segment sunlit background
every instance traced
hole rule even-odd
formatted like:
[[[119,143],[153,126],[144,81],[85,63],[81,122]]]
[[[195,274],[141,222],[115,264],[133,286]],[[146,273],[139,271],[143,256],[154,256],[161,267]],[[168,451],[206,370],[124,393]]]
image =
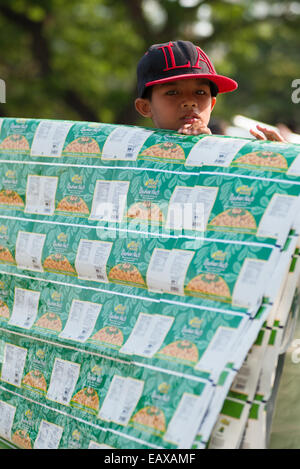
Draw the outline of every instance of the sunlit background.
[[[180,39],[191,40],[209,55],[218,73],[227,75],[238,81],[239,87],[237,91],[220,96],[211,121],[218,120],[230,126],[235,115],[242,115],[274,125],[282,122],[295,132],[300,133],[299,103],[292,102],[293,81],[300,78],[300,63],[299,58],[300,2],[295,1],[215,0],[0,0],[0,78],[6,82],[6,104],[0,104],[0,115],[10,117],[29,117],[96,121],[125,124],[153,125],[138,117],[133,105],[136,94],[136,65],[140,57],[151,44]]]

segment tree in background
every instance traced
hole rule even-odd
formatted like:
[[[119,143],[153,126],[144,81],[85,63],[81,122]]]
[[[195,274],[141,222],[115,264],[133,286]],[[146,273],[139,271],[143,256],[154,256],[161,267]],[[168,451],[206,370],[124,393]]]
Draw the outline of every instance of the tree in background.
[[[239,82],[239,91],[218,97],[218,104],[214,116],[228,121],[236,114],[241,114],[273,124],[283,122],[295,131],[300,132],[299,105],[292,102],[292,82],[300,76],[299,51],[300,7],[299,1],[211,0],[0,0],[0,78],[6,81],[7,103],[0,105],[0,116],[7,116],[81,120],[147,125],[144,121],[140,122],[133,106],[136,90],[135,72],[137,62],[150,44],[179,39],[191,40],[204,49],[212,59],[218,73],[230,76]]]

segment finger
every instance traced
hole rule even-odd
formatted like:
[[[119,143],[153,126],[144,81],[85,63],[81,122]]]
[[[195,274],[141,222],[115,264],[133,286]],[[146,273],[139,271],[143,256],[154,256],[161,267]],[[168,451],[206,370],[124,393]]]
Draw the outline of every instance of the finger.
[[[185,124],[179,129],[178,130],[179,133],[187,135],[195,135],[206,134],[210,135],[211,134],[211,130],[204,124],[202,126],[202,123],[198,122],[199,123],[191,124]]]
[[[266,140],[266,138],[257,132],[252,129],[250,129],[250,133],[256,138],[260,140]]]
[[[189,135],[195,135],[208,134],[208,131],[207,133],[206,128],[191,128],[187,129],[184,129],[183,132],[184,134]]]
[[[284,140],[282,136],[276,131],[275,130],[266,128],[259,125],[257,125],[258,130],[260,130],[265,135],[267,139],[273,141],[277,141],[284,142]]]
[[[270,139],[275,137],[275,132],[273,130],[269,129],[259,126],[257,126],[258,130],[260,130],[267,138],[270,137]]]
[[[185,126],[182,126],[182,127],[178,129],[179,134],[180,133],[184,133],[185,134],[190,130],[189,127]]]
[[[203,126],[198,124],[198,125],[189,124],[184,126],[179,130],[181,130],[185,133],[190,135],[209,134],[209,135],[211,134],[211,130],[207,127],[204,124]]]
[[[277,132],[273,131],[264,131],[264,133],[267,139],[271,141],[277,141],[282,142],[283,140],[282,138]]]
[[[184,124],[183,126],[178,129],[179,134],[180,133],[184,132],[190,128],[191,126],[191,124]]]
[[[210,135],[212,135],[212,134],[211,130],[207,127],[205,127],[202,129],[202,133]]]
[[[194,130],[190,124],[189,125],[185,125],[181,127],[178,131],[178,132],[186,135],[190,135],[194,134],[195,130],[195,128]]]

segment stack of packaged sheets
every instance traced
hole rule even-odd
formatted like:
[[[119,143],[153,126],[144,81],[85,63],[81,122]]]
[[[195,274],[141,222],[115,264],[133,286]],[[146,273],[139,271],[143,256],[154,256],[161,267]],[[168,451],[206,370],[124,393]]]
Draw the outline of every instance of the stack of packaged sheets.
[[[265,407],[271,395],[277,360],[291,337],[298,307],[299,260],[300,146],[218,136],[184,136],[170,131],[84,122],[4,118],[0,123],[0,438],[20,448],[113,448],[130,449],[254,447],[264,439]]]

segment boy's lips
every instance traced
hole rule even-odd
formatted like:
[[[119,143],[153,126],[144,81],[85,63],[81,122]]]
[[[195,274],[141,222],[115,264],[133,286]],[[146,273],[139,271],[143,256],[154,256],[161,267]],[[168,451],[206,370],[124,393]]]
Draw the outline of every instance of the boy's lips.
[[[201,122],[201,119],[199,115],[192,113],[194,114],[188,114],[183,116],[183,117],[180,119],[184,121],[184,123],[193,123],[200,120]]]

